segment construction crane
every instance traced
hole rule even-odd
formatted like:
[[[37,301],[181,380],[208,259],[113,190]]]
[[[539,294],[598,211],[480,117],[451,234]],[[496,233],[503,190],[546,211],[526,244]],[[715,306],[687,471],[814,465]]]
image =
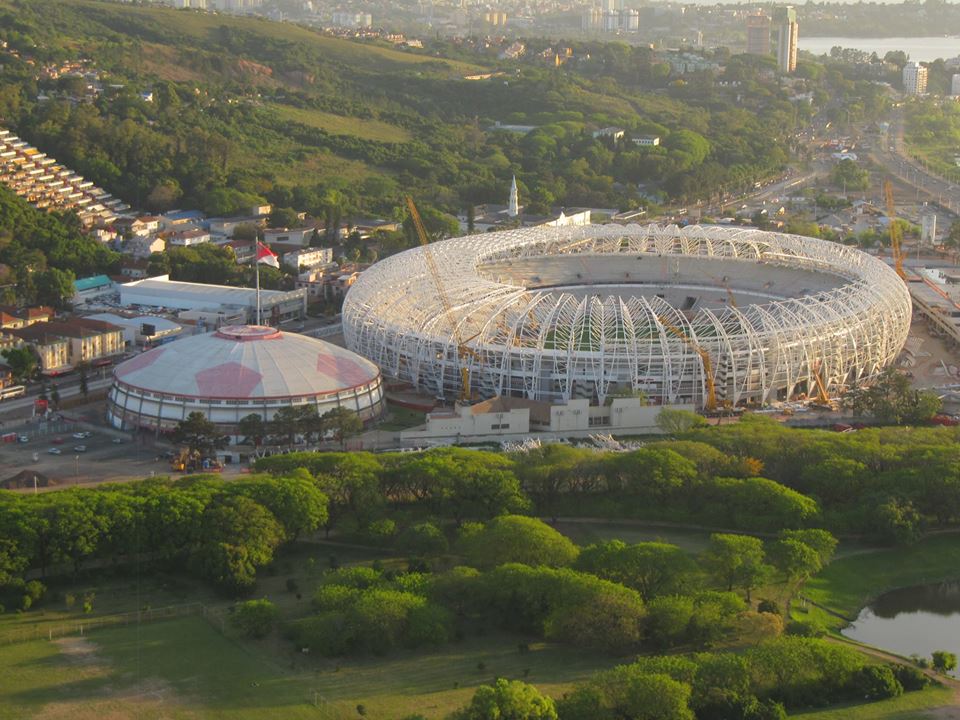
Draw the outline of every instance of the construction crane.
[[[658,320],[663,324],[664,328],[682,340],[698,354],[702,363],[707,393],[704,408],[707,412],[714,412],[717,408],[715,383],[713,377],[712,361],[708,352],[692,339],[686,333],[663,316],[658,316]]]
[[[889,221],[889,234],[895,269],[897,273],[902,279],[906,280],[906,276],[903,265],[904,257],[901,244],[902,242],[901,228],[896,221],[896,217],[893,192],[892,180],[888,179],[884,183],[884,193],[886,205],[886,209]]]
[[[412,198],[407,195],[406,203],[420,243],[424,250],[423,255],[435,284],[446,317],[450,325],[456,345],[461,379],[461,390],[459,400],[466,403],[471,401],[470,373],[469,360],[478,358],[478,354],[467,345],[452,312],[452,306],[430,246],[430,241],[419,213]]]
[[[813,365],[812,370],[818,394],[817,397],[817,401],[821,404],[827,406],[831,405],[832,401],[821,374],[822,364],[819,360]]]

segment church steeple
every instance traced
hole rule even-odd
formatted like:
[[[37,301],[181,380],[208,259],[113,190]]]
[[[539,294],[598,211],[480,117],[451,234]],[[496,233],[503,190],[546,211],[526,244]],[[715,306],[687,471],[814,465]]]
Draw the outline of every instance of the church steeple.
[[[518,191],[515,174],[512,179],[510,191],[509,204],[507,213],[509,217],[516,217],[519,213]]]

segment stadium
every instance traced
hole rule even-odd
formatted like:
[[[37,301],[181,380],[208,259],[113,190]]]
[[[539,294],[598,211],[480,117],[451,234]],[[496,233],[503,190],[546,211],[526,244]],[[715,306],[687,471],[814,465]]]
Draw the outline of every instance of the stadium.
[[[381,261],[363,274],[346,296],[342,313],[346,346],[375,363],[387,377],[441,398],[509,396],[558,403],[581,397],[602,405],[610,398],[642,394],[656,404],[689,403],[708,410],[717,405],[757,405],[813,394],[821,385],[831,396],[869,380],[895,359],[905,342],[911,319],[911,302],[905,283],[882,261],[850,247],[807,237],[726,226],[609,225],[529,228],[456,238],[413,249]]]
[[[118,429],[148,428],[161,431],[171,430],[192,411],[201,411],[226,435],[238,437],[237,425],[243,417],[256,413],[269,422],[279,408],[312,404],[321,415],[338,406],[356,412],[365,423],[379,416],[383,408],[381,374],[375,365],[343,348],[303,335],[286,333],[265,326],[225,326],[214,332],[177,340],[145,352],[119,365],[114,372],[114,381],[108,396],[107,414],[109,422]]]

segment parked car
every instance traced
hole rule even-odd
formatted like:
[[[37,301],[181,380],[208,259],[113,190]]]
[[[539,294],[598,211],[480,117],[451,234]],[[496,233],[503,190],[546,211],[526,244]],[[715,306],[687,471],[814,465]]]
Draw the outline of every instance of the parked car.
[[[75,439],[83,439],[87,436],[82,432],[76,432],[71,436]]]
[[[121,444],[124,442],[123,438],[122,438],[117,437],[113,438],[111,442],[114,444]]]
[[[48,449],[48,453],[52,455],[59,455],[62,453],[61,452],[60,448],[52,447]]]
[[[52,440],[53,445],[54,444],[63,444],[64,440],[65,439],[61,437],[57,437]]]
[[[19,435],[18,438],[18,442],[21,443],[25,443],[29,442],[29,437],[26,435]]]
[[[78,453],[86,452],[86,448],[87,449],[85,445],[76,445],[78,446],[74,446],[73,450]]]

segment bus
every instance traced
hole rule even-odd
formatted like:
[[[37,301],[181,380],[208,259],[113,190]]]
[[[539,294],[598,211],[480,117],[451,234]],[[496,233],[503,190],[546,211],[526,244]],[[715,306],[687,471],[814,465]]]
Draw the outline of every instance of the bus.
[[[21,385],[17,385],[4,388],[0,388],[0,401],[24,396],[26,393],[26,387]]]

